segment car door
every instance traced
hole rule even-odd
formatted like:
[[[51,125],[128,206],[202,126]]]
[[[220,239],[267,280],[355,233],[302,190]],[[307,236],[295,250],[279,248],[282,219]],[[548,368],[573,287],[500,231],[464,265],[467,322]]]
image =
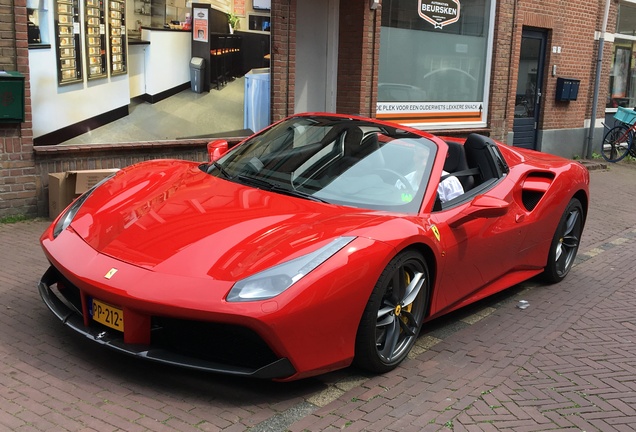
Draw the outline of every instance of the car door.
[[[505,178],[499,180],[492,188],[452,207],[431,214],[430,221],[435,226],[442,252],[442,261],[439,266],[440,272],[437,279],[437,287],[435,299],[431,313],[467,299],[482,289],[486,290],[517,265],[516,255],[525,242],[523,225],[518,216],[523,213],[512,197],[512,185]],[[476,217],[463,219],[472,212]]]

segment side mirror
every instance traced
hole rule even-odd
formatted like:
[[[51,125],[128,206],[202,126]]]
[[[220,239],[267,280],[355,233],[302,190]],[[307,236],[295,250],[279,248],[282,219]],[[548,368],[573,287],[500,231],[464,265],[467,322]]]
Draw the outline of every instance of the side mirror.
[[[207,144],[207,149],[209,160],[210,162],[214,162],[218,160],[229,150],[229,146],[227,140],[215,140]]]
[[[449,219],[448,223],[451,228],[455,228],[469,221],[479,218],[491,218],[500,217],[506,214],[509,208],[509,203],[503,200],[497,198],[481,195],[474,198],[468,207],[459,213]]]

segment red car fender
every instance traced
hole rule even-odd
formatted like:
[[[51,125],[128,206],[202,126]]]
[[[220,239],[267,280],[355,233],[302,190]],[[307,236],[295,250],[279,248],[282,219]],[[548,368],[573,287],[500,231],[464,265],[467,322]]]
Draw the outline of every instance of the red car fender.
[[[394,249],[388,244],[363,237],[359,237],[346,247],[286,291],[272,299],[260,302],[263,313],[258,319],[266,324],[254,329],[268,342],[278,356],[290,358],[296,370],[312,372],[297,374],[287,379],[296,379],[325,372],[348,366],[353,361],[356,334],[365,306],[380,275],[395,253]],[[356,269],[353,273],[350,268]]]

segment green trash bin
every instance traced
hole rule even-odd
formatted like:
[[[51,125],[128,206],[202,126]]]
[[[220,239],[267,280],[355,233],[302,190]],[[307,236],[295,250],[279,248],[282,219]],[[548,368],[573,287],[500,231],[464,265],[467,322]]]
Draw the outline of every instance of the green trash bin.
[[[25,90],[24,75],[18,72],[12,71],[0,71],[0,122],[7,123],[19,123],[24,122],[25,118],[24,100],[25,96]]]

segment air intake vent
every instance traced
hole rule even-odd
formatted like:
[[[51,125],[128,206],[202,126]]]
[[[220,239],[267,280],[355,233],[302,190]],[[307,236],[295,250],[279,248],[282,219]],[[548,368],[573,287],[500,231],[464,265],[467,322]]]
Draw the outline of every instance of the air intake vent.
[[[529,174],[523,182],[522,189],[522,202],[527,211],[532,211],[538,204],[541,199],[545,194],[554,180],[554,174],[550,173],[543,173],[540,172]]]
[[[532,191],[522,191],[522,200],[524,207],[529,211],[533,211],[536,206],[544,194],[540,192]]]

